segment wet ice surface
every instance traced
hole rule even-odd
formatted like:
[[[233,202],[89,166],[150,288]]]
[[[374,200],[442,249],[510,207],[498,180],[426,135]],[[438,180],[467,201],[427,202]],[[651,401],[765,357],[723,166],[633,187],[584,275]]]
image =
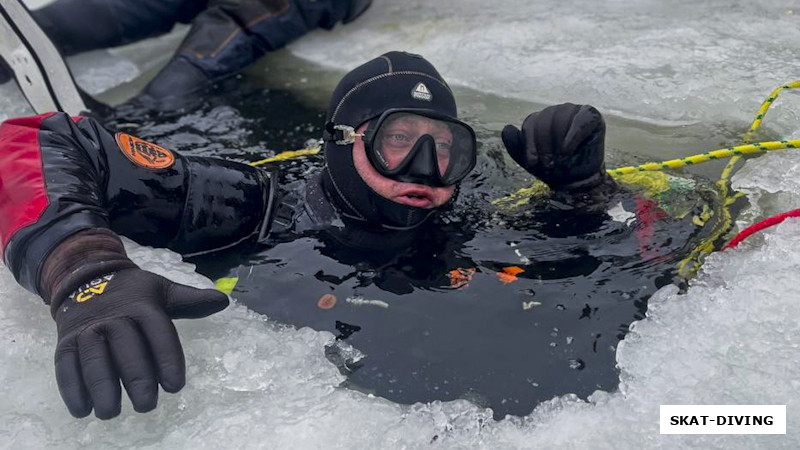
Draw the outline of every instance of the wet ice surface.
[[[796,367],[800,358],[800,301],[795,280],[800,268],[800,222],[793,220],[743,243],[740,248],[713,256],[686,295],[679,296],[667,288],[651,300],[647,319],[636,323],[616,352],[621,371],[620,392],[594,394],[587,403],[568,396],[541,405],[528,418],[499,421],[465,401],[406,407],[336,387],[344,378],[323,354],[331,334],[279,327],[237,305],[209,319],[177,323],[187,352],[188,386],[178,395],[162,395],[158,410],[146,415],[135,414],[126,402],[121,418],[111,422],[71,419],[59,399],[53,375],[54,324],[39,300],[19,289],[5,269],[0,275],[0,327],[4,344],[0,357],[0,443],[10,448],[220,447],[428,447],[432,442],[449,447],[642,448],[799,448],[800,444]],[[652,123],[733,122],[744,128],[761,100],[775,85],[797,77],[796,57],[800,40],[800,5],[781,1],[753,3],[709,2],[591,2],[579,0],[557,3],[509,1],[489,7],[475,1],[378,2],[363,20],[329,34],[320,32],[291,47],[295,54],[338,69],[349,68],[378,53],[399,47],[425,54],[455,83],[534,102],[581,101]],[[658,404],[715,404],[787,404],[787,436],[659,436]],[[800,190],[794,174],[800,170],[800,156],[784,150],[750,162],[734,179],[734,186],[749,193],[757,205],[747,221],[800,206]],[[179,282],[209,286],[173,253],[133,246],[132,256],[140,263]],[[766,124],[772,137],[798,137],[798,95],[787,92],[771,111]],[[16,90],[0,85],[0,116],[12,116],[26,111]],[[83,82],[104,85],[103,59],[97,56]]]
[[[737,223],[740,229],[745,228],[763,216],[800,208],[800,159],[797,158],[796,151],[788,150],[771,153],[763,157],[748,162],[732,179],[732,187],[737,190],[746,193],[753,207],[743,215]],[[772,168],[778,168],[780,176],[776,176]],[[750,239],[761,239],[756,236]]]
[[[122,416],[111,422],[72,419],[61,404],[53,379],[52,354],[56,333],[46,310],[32,295],[22,293],[5,270],[0,277],[0,321],[4,342],[0,378],[0,433],[8,447],[123,448],[134,446],[216,448],[221,444],[239,447],[266,445],[277,448],[426,447],[432,442],[448,447],[639,448],[643,446],[725,448],[796,448],[800,443],[796,367],[800,352],[797,334],[800,300],[795,288],[800,259],[794,249],[800,244],[800,221],[790,221],[767,233],[765,243],[714,255],[686,295],[676,295],[674,288],[665,288],[651,299],[647,319],[637,322],[617,350],[621,374],[620,393],[595,392],[587,403],[568,396],[541,404],[529,417],[492,421],[491,414],[465,401],[404,406],[336,387],[344,378],[324,357],[324,344],[332,339],[332,334],[281,327],[237,305],[209,319],[177,322],[186,351],[188,370],[188,386],[177,395],[162,394],[157,411],[146,415],[134,414],[126,401]],[[658,404],[788,404],[787,436],[660,436],[658,429]],[[140,265],[177,281],[205,288],[211,285],[174,253],[129,245],[131,257]]]
[[[685,123],[701,120],[752,120],[751,94],[761,98],[778,84],[798,78],[796,59],[800,38],[800,4],[791,1],[735,2],[724,0],[697,1],[691,0],[664,1],[656,0],[594,2],[590,0],[559,2],[508,0],[489,6],[478,0],[410,1],[402,2],[377,2],[361,20],[334,30],[332,35],[321,31],[290,46],[294,54],[342,70],[357,66],[361,60],[390,50],[404,49],[427,56],[448,80],[486,92],[545,103],[570,101],[594,104],[602,110],[655,123]],[[796,124],[800,103],[790,107]]]
[[[95,95],[104,92],[118,84],[131,81],[141,74],[138,65],[109,51],[99,51],[92,53],[81,54],[70,58],[69,63],[76,81],[88,94]],[[103,59],[103,65],[98,67],[93,63],[99,59]]]

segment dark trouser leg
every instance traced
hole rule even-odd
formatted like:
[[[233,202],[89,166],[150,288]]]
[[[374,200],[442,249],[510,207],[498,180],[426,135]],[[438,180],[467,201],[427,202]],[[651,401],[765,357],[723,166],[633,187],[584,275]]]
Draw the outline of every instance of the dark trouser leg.
[[[70,55],[86,51],[117,46],[168,32],[179,21],[188,22],[206,7],[207,0],[58,0],[40,9],[32,12],[33,17],[64,55]]]
[[[0,57],[0,85],[7,82],[12,78],[13,74],[11,69],[2,57]]]
[[[151,106],[163,109],[169,108],[172,102],[165,99],[182,95],[206,87],[213,81],[233,74],[249,65],[269,51],[281,48],[319,26],[330,30],[338,21],[351,21],[367,8],[372,0],[210,0],[208,8],[193,21],[191,30],[173,59],[145,89],[141,99]]]

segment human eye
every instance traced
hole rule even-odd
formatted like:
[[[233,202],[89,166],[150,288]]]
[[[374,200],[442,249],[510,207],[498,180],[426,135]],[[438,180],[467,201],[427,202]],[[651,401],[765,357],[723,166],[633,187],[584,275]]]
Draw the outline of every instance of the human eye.
[[[446,141],[438,141],[437,140],[436,145],[437,152],[442,153],[449,153],[451,149],[452,145],[450,142]]]

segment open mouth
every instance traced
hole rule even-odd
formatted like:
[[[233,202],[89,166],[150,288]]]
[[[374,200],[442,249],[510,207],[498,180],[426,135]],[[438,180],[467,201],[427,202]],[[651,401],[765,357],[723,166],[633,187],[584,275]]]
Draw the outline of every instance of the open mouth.
[[[430,208],[434,207],[433,195],[425,189],[411,189],[397,196],[394,200],[399,203],[414,207],[423,208]]]

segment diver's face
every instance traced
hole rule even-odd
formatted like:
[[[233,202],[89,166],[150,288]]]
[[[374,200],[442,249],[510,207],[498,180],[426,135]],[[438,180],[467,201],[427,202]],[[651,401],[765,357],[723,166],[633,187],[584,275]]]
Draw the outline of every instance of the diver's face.
[[[425,209],[433,209],[441,206],[448,202],[454,193],[455,186],[435,187],[412,183],[399,182],[383,176],[375,170],[367,157],[363,141],[357,137],[353,146],[353,158],[357,172],[371,189],[383,197],[400,204]],[[443,132],[435,126],[433,121],[429,124],[424,124],[425,120],[413,120],[414,123],[402,124],[408,132],[419,132],[418,137],[429,133],[436,139],[437,134]],[[357,133],[364,134],[368,124],[365,123],[357,129]],[[445,168],[447,161],[439,161],[441,167],[443,162]],[[393,158],[387,151],[386,158]],[[402,158],[402,154],[395,157]]]

